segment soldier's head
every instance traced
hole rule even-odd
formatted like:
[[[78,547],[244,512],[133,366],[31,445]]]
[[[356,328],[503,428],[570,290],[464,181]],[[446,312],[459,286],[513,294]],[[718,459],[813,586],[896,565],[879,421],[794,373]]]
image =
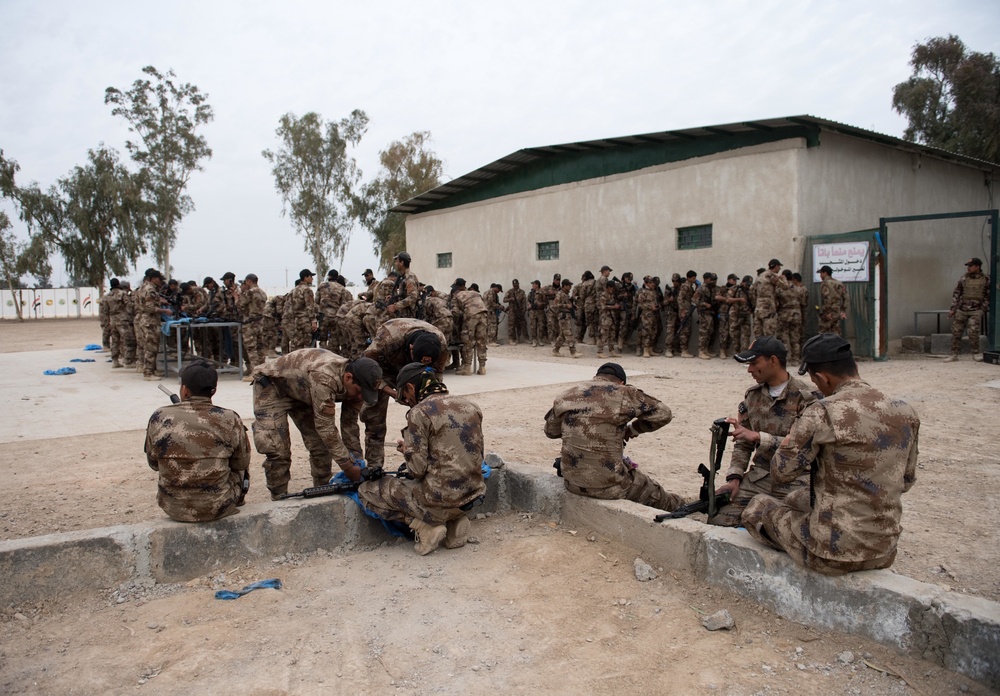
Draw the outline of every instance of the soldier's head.
[[[757,269],[756,270],[756,275],[758,276],[763,273],[766,269],[762,267]]]
[[[432,365],[439,359],[441,352],[441,344],[437,335],[425,330],[418,330],[407,336],[407,342],[409,346],[411,360],[426,365]]]
[[[679,273],[673,273],[671,279],[672,284],[676,287],[683,283],[683,280]]]
[[[332,269],[328,271],[327,280],[336,282],[339,277],[339,271]]]
[[[158,270],[154,268],[149,268],[144,275],[144,280],[149,282],[158,288],[163,284],[165,279],[162,273]]]
[[[401,251],[393,257],[393,259],[396,269],[401,273],[405,272],[406,269],[409,269],[411,261],[411,256],[405,251]]]
[[[249,287],[254,287],[258,285],[258,278],[255,274],[251,273],[244,278],[243,283]]]
[[[768,336],[760,336],[753,341],[747,350],[735,355],[734,359],[739,363],[747,365],[747,371],[758,384],[767,384],[771,386],[778,386],[788,380],[788,376],[786,368],[787,348],[781,341],[774,337]]]
[[[727,286],[732,286],[739,282],[739,277],[734,273],[730,273],[727,277]]]
[[[466,282],[465,278],[457,277],[451,287],[451,293],[453,294],[456,292],[461,291],[466,289]]]
[[[168,289],[175,292],[179,286],[179,282],[175,279],[170,279],[167,284]]]
[[[643,279],[643,286],[652,289],[654,286],[654,281],[652,276],[646,275]]]
[[[856,362],[851,351],[850,343],[839,335],[827,333],[814,336],[803,345],[802,360],[798,372],[801,376],[808,371],[810,378],[824,396],[830,396],[841,383],[849,379],[858,377],[858,371]]]
[[[120,283],[120,287],[124,290],[130,291],[131,290],[131,286],[130,281],[125,280],[127,281],[121,281]]]
[[[469,287],[469,289],[476,292],[480,292],[480,289],[477,283],[472,283]]]
[[[686,274],[686,278],[687,282],[691,283],[695,283],[697,280],[697,273],[693,270],[689,270]]]
[[[972,257],[965,265],[969,273],[980,273],[982,269],[982,260],[976,257]]]
[[[741,284],[748,288],[752,285],[754,279],[751,275],[747,275],[742,278]]]
[[[573,284],[571,280],[565,279],[561,281],[561,290],[568,294]]]
[[[531,281],[531,285],[534,290],[540,290],[541,285],[540,280],[535,279],[537,280]]]
[[[601,275],[606,278],[609,276],[613,269],[606,265],[604,265],[600,270]]]
[[[791,270],[789,269],[784,269],[781,274],[784,277],[788,280],[791,280],[793,274]]]
[[[404,366],[398,373],[396,387],[397,394],[396,398],[399,403],[410,407],[414,406],[427,395],[431,393],[447,393],[447,388],[440,381],[433,367],[417,362],[413,362]]]
[[[343,382],[346,393],[345,401],[354,402],[361,401],[371,407],[378,403],[382,370],[381,366],[371,358],[362,357],[346,364]]]
[[[218,286],[215,280],[211,277],[205,277],[203,281],[202,287],[210,290],[218,288]]]
[[[819,270],[820,277],[824,279],[827,278],[832,277],[832,271],[833,273],[832,267],[828,265],[823,265]]]
[[[598,370],[595,377],[623,384],[627,384],[627,376],[622,366],[616,363],[609,362],[602,365]]]
[[[235,275],[232,271],[224,273],[222,277],[222,281],[227,288],[233,287],[235,280]]]
[[[199,360],[183,368],[180,373],[181,386],[180,397],[182,401],[186,401],[192,397],[206,397],[211,399],[217,389],[218,375],[216,369],[206,362]]]
[[[615,282],[608,282],[605,287],[606,294],[614,294],[621,287],[619,283]]]
[[[772,258],[768,263],[768,269],[776,273],[780,271],[782,264],[778,259]]]
[[[802,283],[802,275],[797,272],[792,274],[792,281],[797,285],[801,285]]]
[[[434,293],[435,291],[434,287],[432,285],[428,284],[423,286],[423,290],[426,295],[430,295]]]
[[[634,276],[632,272],[625,272],[622,276],[622,282],[628,284],[632,283]]]
[[[553,276],[552,286],[557,288],[560,287],[561,278],[561,274],[557,273],[556,272]]]
[[[112,278],[110,282],[110,289],[115,289],[120,287],[120,280],[117,278]]]
[[[491,289],[492,289],[498,293],[503,291],[502,285],[498,283],[495,283],[491,284]],[[516,290],[519,286],[515,284],[514,287]],[[516,284],[516,280],[515,278],[515,282]]]
[[[511,285],[515,288],[519,288],[519,280],[517,279],[513,279]],[[498,285],[498,289],[500,289],[499,287]]]
[[[587,280],[594,279],[594,274],[590,271],[588,270],[583,273],[581,277],[581,281],[585,281]]]

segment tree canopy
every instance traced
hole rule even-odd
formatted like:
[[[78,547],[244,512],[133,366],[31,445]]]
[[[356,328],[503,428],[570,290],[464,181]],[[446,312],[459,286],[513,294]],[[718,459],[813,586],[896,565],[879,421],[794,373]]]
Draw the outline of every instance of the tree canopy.
[[[271,164],[277,190],[283,202],[283,212],[288,214],[296,231],[304,237],[306,252],[310,254],[316,267],[315,272],[322,275],[329,267],[332,259],[342,259],[349,243],[354,220],[353,203],[355,196],[354,190],[362,176],[354,157],[348,153],[348,146],[356,147],[367,130],[368,118],[364,111],[356,110],[339,122],[324,122],[319,114],[310,111],[300,118],[289,112],[281,117],[276,133],[280,142],[279,150],[263,150],[262,155]]]
[[[440,184],[443,168],[442,162],[428,147],[432,135],[426,131],[417,131],[401,140],[393,142],[379,153],[380,167],[378,175],[369,183],[365,185],[356,205],[361,223],[372,235],[373,250],[379,255],[381,267],[388,269],[395,254],[406,249],[405,226],[405,215],[388,212],[390,208],[412,197],[436,187]]]
[[[936,37],[914,46],[910,62],[914,72],[910,78],[894,87],[892,104],[894,109],[909,120],[904,138],[990,162],[1000,162],[1000,62],[994,54],[969,51],[956,35]]]
[[[197,133],[199,127],[213,121],[214,113],[207,101],[208,96],[191,83],[178,84],[173,69],[161,74],[154,66],[146,66],[141,70],[147,77],[136,80],[127,92],[109,86],[105,93],[105,103],[114,105],[112,113],[125,119],[129,125],[129,130],[139,136],[137,141],[128,140],[126,146],[133,159],[145,173],[143,181],[147,189],[147,199],[153,204],[150,210],[154,257],[165,273],[170,274],[170,252],[176,240],[178,223],[185,215],[194,209],[193,201],[184,192],[191,174],[203,169],[202,160],[211,157],[212,153],[204,136]]]

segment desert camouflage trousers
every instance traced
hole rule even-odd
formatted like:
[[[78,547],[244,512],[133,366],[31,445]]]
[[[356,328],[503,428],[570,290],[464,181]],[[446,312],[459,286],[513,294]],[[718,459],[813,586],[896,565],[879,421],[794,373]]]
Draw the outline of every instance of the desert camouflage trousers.
[[[861,561],[842,561],[824,558],[813,553],[806,547],[805,540],[809,538],[809,488],[804,488],[789,495],[782,501],[766,494],[757,495],[750,502],[743,513],[742,520],[749,534],[761,543],[785,552],[798,564],[825,575],[841,575],[850,572],[891,567],[896,555],[895,549],[890,555],[881,558]]]
[[[741,315],[731,311],[729,319],[730,353],[734,355],[747,349],[751,342],[751,319],[749,315],[745,314]]]
[[[243,324],[241,329],[244,359],[247,366],[247,372],[250,372],[255,367],[264,363],[266,354],[265,349],[263,323],[259,320],[255,322]]]
[[[802,340],[802,317],[800,311],[781,311],[778,317],[779,328],[778,339],[785,345],[788,350],[788,360],[790,364],[798,364],[800,359]]]
[[[549,342],[546,326],[546,314],[545,310],[529,310],[529,314],[530,333],[532,338],[542,344]]]
[[[408,523],[413,519],[418,519],[430,525],[442,525],[467,514],[459,508],[435,508],[422,504],[415,495],[417,484],[394,477],[385,477],[380,479],[362,483],[358,490],[358,496],[366,508],[386,520]]]
[[[137,342],[137,357],[141,357],[143,375],[153,375],[157,368],[157,360],[160,349],[160,321],[145,317],[137,323],[141,326],[142,338],[141,342]]]
[[[961,351],[961,341],[963,333],[967,328],[971,353],[980,353],[980,330],[982,319],[982,309],[968,311],[956,310],[952,320],[951,331],[952,336],[951,347],[951,354],[958,355]]]
[[[818,333],[829,333],[838,335],[842,335],[840,314],[835,313],[820,312],[818,319]]]
[[[512,304],[507,316],[508,342],[513,343],[520,341],[525,341],[528,336],[528,329],[524,313],[516,309]]]
[[[463,365],[473,367],[473,356],[477,357],[480,367],[485,366],[487,359],[487,316],[489,312],[474,315],[470,317],[466,317],[462,323],[461,338],[462,347],[461,352]]]
[[[617,347],[620,328],[619,324],[621,313],[617,310],[605,310],[600,313],[600,325],[599,336],[597,342],[598,352],[603,351],[606,347],[610,350]]]
[[[113,361],[124,361],[125,365],[130,365],[134,363],[136,359],[136,340],[133,325],[127,319],[117,320],[113,319],[111,325],[111,340],[110,347]]]
[[[707,311],[703,313],[699,311],[699,324],[698,345],[700,354],[709,353],[717,330],[717,315],[713,312]]]
[[[616,485],[601,489],[594,489],[582,488],[570,483],[564,479],[565,488],[572,493],[586,497],[608,500],[625,499],[666,511],[672,511],[684,504],[684,500],[681,496],[665,491],[661,485],[638,469],[634,468],[628,471],[629,484],[620,486]]]
[[[640,333],[639,337],[640,343],[640,347],[652,349],[658,333],[660,329],[660,318],[658,312],[651,312],[645,309],[640,316]]]
[[[754,337],[765,336],[777,337],[779,333],[779,325],[777,313],[767,314],[757,312],[754,317]]]
[[[753,465],[747,472],[734,499],[728,504],[719,509],[716,515],[708,520],[709,524],[732,527],[742,526],[741,516],[751,500],[758,494],[768,494],[779,500],[783,500],[794,491],[804,489],[808,490],[809,482],[808,474],[798,478],[790,484],[774,484],[768,471]]]
[[[559,331],[554,341],[553,346],[554,350],[558,350],[565,344],[569,349],[571,354],[576,353],[575,327],[575,323],[568,313],[566,316],[559,319]]]

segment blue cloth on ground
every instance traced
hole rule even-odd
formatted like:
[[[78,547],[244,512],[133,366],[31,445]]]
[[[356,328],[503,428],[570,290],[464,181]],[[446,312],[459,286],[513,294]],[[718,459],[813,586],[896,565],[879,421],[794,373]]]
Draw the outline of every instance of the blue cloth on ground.
[[[84,351],[101,351],[103,347],[99,344],[89,344],[84,347]]]
[[[72,358],[69,362],[89,363],[96,362],[96,360],[94,359]]]
[[[76,369],[72,367],[63,367],[55,370],[45,370],[42,374],[51,376],[56,375],[68,375],[76,373]]]
[[[280,590],[282,586],[281,579],[273,578],[255,582],[245,586],[242,590],[238,591],[220,590],[215,593],[215,598],[222,600],[235,600],[254,590],[265,588],[271,588]]]

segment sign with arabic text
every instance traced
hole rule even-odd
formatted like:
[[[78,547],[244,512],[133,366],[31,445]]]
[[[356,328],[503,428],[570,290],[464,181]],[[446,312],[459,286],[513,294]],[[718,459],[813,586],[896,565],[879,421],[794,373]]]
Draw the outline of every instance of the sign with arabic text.
[[[813,246],[813,282],[820,282],[819,269],[824,266],[831,266],[833,278],[845,282],[869,282],[869,241],[858,241],[829,244],[817,244]]]

